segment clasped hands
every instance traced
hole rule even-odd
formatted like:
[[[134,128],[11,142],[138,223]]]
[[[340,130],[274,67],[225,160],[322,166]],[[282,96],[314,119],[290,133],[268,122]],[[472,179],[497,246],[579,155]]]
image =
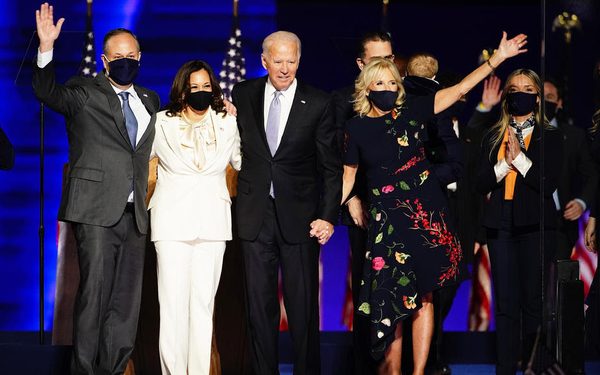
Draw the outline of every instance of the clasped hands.
[[[510,169],[516,169],[512,164],[513,162],[521,152],[521,146],[514,132],[509,130],[508,140],[506,145],[505,154],[505,160],[507,164],[512,168]]]
[[[310,237],[316,237],[319,243],[319,244],[323,245],[327,243],[333,234],[334,232],[334,226],[327,221],[321,219],[317,219],[312,221],[310,225],[311,229],[309,233],[310,233]]]

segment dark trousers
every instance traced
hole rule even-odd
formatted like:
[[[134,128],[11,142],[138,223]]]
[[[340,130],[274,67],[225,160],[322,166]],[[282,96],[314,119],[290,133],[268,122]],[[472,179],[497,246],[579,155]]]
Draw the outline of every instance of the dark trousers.
[[[529,359],[538,328],[542,323],[542,263],[540,247],[540,238],[541,234],[537,225],[529,227],[513,227],[512,222],[512,205],[508,202],[503,208],[500,229],[488,229],[487,234],[492,273],[495,306],[497,358],[496,374],[516,374],[517,364],[520,358],[525,362]],[[553,245],[554,232],[545,231],[545,239],[546,249]],[[551,252],[546,251],[544,258],[545,263],[551,262]],[[521,357],[518,348],[522,348]],[[520,340],[522,330],[522,347]]]
[[[278,365],[278,339],[280,316],[278,296],[278,271],[281,266],[284,300],[294,352],[294,375],[320,374],[319,312],[318,307],[318,264],[320,247],[315,239],[303,243],[295,244],[287,243],[282,237],[274,207],[275,202],[270,198],[260,233],[255,241],[241,241],[244,258],[248,321],[251,340],[251,354],[255,375],[264,375],[279,374]]]
[[[357,313],[353,314],[353,341],[354,375],[364,375],[373,374],[377,371],[375,362],[370,355],[370,325],[369,318]],[[368,235],[367,231],[355,225],[347,225],[349,242],[351,250],[352,282],[352,295],[354,308],[355,312],[359,304],[359,300],[360,284],[362,276],[365,259]]]
[[[146,235],[140,234],[136,226],[133,205],[128,204],[126,209],[118,223],[111,227],[104,227],[77,223],[73,225],[78,251],[80,274],[80,283],[75,306],[73,334],[73,353],[71,365],[72,374],[122,374],[125,370],[134,346],[140,306]]]

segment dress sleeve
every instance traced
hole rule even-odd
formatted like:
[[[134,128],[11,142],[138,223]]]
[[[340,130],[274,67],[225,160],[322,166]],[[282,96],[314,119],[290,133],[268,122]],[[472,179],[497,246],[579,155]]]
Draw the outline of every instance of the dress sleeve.
[[[356,142],[356,137],[353,131],[352,132],[352,127],[347,125],[345,126],[344,137],[343,158],[344,164],[349,165],[355,165],[359,164],[360,156],[359,146]]]

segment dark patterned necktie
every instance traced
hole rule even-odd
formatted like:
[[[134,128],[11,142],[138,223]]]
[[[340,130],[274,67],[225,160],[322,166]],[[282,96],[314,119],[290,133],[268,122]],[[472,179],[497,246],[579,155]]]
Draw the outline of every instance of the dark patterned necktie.
[[[137,120],[131,108],[128,100],[130,93],[125,91],[123,91],[118,94],[121,98],[123,103],[122,105],[125,122],[126,127],[130,142],[133,148],[137,147],[136,146],[136,141],[138,126]]]
[[[535,123],[534,117],[533,116],[528,119],[522,124],[518,124],[515,120],[511,118],[510,122],[510,126],[514,128],[516,136],[520,144],[521,149],[526,149],[526,147],[523,135],[523,130],[533,127]]]

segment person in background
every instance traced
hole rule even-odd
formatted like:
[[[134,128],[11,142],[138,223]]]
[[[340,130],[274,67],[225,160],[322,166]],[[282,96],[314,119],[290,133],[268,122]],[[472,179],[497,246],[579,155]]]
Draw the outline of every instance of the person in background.
[[[423,140],[426,155],[431,165],[431,170],[435,175],[448,196],[449,211],[455,220],[453,227],[457,227],[459,215],[456,211],[456,197],[457,183],[462,173],[463,166],[461,145],[458,136],[458,121],[455,114],[459,109],[459,104],[464,104],[464,97],[455,104],[426,123],[426,136]],[[443,358],[443,323],[451,307],[455,295],[458,288],[458,283],[433,290],[434,328],[428,361],[431,365],[434,375],[451,374],[451,369]],[[424,96],[432,94],[443,88],[436,78],[439,69],[438,60],[430,53],[418,53],[409,57],[407,65],[407,74],[403,79],[403,85],[409,98],[413,96]],[[459,236],[461,246],[463,241]]]
[[[158,293],[160,308],[160,325],[159,348],[162,372],[174,375],[209,374],[210,364],[214,301],[219,283],[226,241],[232,239],[230,200],[226,182],[226,169],[229,164],[238,171],[241,166],[240,140],[235,117],[227,114],[219,85],[210,66],[203,61],[194,60],[186,63],[178,70],[172,85],[166,110],[157,114],[156,131],[151,157],[158,157],[158,176],[156,186],[148,207],[151,214],[151,239],[155,245],[157,256]]]
[[[596,199],[598,184],[598,172],[591,153],[588,140],[585,131],[581,128],[571,125],[561,117],[561,111],[563,104],[562,93],[559,85],[553,79],[545,79],[544,84],[545,114],[551,126],[556,127],[562,131],[563,139],[563,156],[561,162],[559,182],[557,192],[552,196],[558,213],[556,253],[555,258],[559,260],[570,259],[575,245],[579,237],[579,229],[578,220],[588,207],[592,207]]]
[[[538,328],[542,323],[542,270],[553,260],[551,248],[554,241],[557,215],[552,196],[558,185],[562,153],[562,133],[549,125],[541,109],[542,98],[542,82],[536,73],[527,69],[519,69],[512,72],[506,80],[501,101],[501,117],[483,140],[477,188],[481,194],[489,194],[489,199],[486,203],[483,224],[486,229],[492,272],[495,307],[497,360],[496,374],[516,374],[519,358],[526,359],[530,357]],[[540,200],[544,200],[544,228],[540,228]],[[546,239],[546,247],[540,251],[539,243],[542,232]],[[539,159],[542,146],[545,159],[543,166]],[[540,175],[544,175],[542,192],[540,190]],[[519,340],[521,329],[523,338],[522,347]],[[541,144],[541,132],[545,140]]]

